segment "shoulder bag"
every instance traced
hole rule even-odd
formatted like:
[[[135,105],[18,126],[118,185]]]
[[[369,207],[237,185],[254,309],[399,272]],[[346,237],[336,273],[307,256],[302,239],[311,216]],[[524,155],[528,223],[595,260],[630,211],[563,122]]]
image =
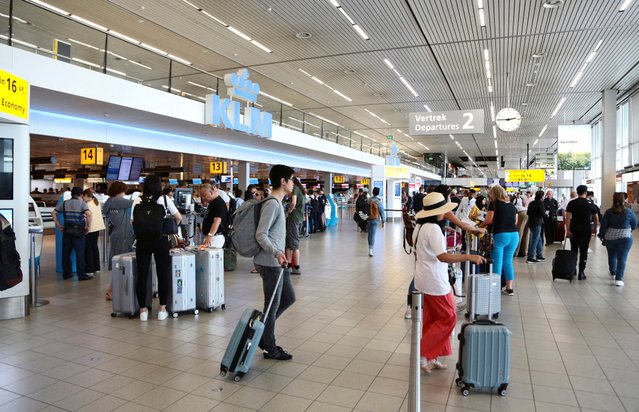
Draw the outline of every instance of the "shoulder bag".
[[[165,214],[163,221],[162,234],[165,236],[178,235],[178,227],[177,223],[173,217],[169,212],[167,199],[165,194],[164,196]]]

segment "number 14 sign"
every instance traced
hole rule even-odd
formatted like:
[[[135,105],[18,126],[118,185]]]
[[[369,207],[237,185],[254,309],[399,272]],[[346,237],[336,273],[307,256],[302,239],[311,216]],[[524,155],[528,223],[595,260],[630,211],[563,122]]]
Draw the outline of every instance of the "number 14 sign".
[[[81,161],[81,165],[103,165],[103,148],[99,147],[91,147],[89,148],[82,148],[80,153]]]

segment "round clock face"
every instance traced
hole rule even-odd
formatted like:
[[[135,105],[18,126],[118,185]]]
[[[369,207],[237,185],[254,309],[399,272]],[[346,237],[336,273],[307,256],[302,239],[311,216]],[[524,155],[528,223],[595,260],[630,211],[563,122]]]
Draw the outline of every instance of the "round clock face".
[[[509,132],[516,130],[520,126],[521,122],[521,115],[516,109],[512,108],[504,108],[499,111],[496,116],[496,124],[502,131]]]

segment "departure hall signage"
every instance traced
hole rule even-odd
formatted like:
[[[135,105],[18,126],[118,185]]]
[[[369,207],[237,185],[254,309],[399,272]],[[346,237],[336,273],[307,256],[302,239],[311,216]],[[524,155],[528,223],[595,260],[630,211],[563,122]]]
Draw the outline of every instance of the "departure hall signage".
[[[227,87],[227,94],[231,97],[222,99],[218,95],[210,94],[206,96],[206,117],[205,121],[207,125],[226,128],[239,131],[266,138],[272,138],[272,113],[263,112],[256,108],[247,106],[250,103],[255,103],[260,90],[260,85],[249,80],[249,73],[247,69],[240,69],[237,73],[227,74],[224,78],[224,82]],[[234,98],[245,101],[247,104],[242,114],[240,101],[231,100]]]
[[[409,135],[415,136],[432,135],[457,134],[463,134],[484,133],[484,111],[480,109],[478,110],[450,111],[440,112],[418,112],[410,113],[409,118]]]
[[[0,70],[0,114],[4,114],[24,120],[28,121],[29,115],[29,85],[27,81],[2,70]]]
[[[545,171],[538,169],[531,169],[529,170],[505,170],[505,182],[545,182]]]

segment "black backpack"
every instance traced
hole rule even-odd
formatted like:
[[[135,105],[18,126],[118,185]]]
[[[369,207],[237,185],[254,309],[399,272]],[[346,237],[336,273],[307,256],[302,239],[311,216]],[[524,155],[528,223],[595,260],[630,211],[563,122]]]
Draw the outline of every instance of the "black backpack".
[[[15,245],[15,234],[11,227],[7,222],[6,227],[0,233],[0,291],[6,290],[22,282],[23,276],[20,266],[20,257]],[[0,219],[1,224],[3,219]]]
[[[149,197],[143,197],[141,203],[135,206],[133,214],[133,227],[136,238],[149,240],[154,239],[160,239],[163,234],[163,222],[165,215],[165,208]]]

